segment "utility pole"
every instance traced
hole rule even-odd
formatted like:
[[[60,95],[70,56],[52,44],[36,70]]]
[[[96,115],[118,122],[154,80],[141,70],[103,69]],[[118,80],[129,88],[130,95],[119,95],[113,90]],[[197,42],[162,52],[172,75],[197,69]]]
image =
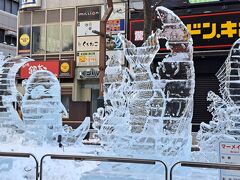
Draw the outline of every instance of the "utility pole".
[[[106,58],[106,25],[109,18],[113,10],[113,1],[111,0],[107,0],[107,8],[100,22],[100,52],[99,69],[99,95],[97,103],[98,107],[104,107],[104,97],[103,99],[104,91],[104,79],[106,64],[105,60]]]

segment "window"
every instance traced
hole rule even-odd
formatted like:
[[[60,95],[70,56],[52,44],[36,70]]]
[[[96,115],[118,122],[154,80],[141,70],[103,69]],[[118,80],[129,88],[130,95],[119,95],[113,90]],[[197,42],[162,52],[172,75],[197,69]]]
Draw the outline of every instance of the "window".
[[[62,25],[62,51],[73,51],[73,25]]]
[[[69,114],[69,107],[71,99],[71,95],[62,95],[61,97],[61,101],[63,105]]]
[[[12,2],[9,0],[5,0],[5,11],[11,13],[12,11]]]
[[[0,10],[3,10],[3,12],[5,8],[4,7],[4,0],[0,0]]]
[[[189,3],[193,4],[200,3],[214,2],[217,2],[221,0],[189,0]]]
[[[46,49],[45,48],[45,33],[46,35],[45,30],[45,26],[36,26],[32,27],[32,53],[35,54],[40,54],[44,53]]]
[[[17,15],[19,7],[18,3],[13,1],[12,2],[12,14],[13,14]]]
[[[3,43],[4,41],[4,34],[5,30],[1,29],[0,30],[0,43]]]
[[[47,52],[52,53],[58,53],[60,50],[60,26],[59,24],[53,25],[47,25]]]
[[[11,36],[6,35],[5,38],[5,42],[9,45],[13,44],[12,43],[12,42],[11,38],[12,40]]]

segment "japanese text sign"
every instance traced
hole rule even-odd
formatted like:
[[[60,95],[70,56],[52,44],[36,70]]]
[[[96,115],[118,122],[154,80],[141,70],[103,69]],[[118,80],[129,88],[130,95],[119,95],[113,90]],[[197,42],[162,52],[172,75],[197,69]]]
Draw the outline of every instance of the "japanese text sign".
[[[221,163],[232,164],[239,164],[240,160],[240,143],[238,142],[221,142],[219,148],[219,155],[220,161]],[[221,180],[240,180],[240,173],[239,171],[227,170],[221,170],[220,179]]]
[[[27,78],[33,73],[38,70],[47,70],[51,72],[58,77],[59,75],[59,60],[50,60],[52,61],[48,60],[50,61],[35,61],[27,63],[23,66],[21,68],[20,76],[22,79]]]
[[[77,40],[77,51],[95,51],[99,50],[100,46],[100,37],[98,36],[85,36],[83,37],[78,37]]]

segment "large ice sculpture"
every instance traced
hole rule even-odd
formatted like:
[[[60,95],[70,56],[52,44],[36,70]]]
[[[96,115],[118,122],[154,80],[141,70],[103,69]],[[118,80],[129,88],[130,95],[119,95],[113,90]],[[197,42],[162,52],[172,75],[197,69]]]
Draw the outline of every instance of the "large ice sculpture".
[[[50,144],[54,142],[57,143],[57,138],[59,135],[62,136],[62,141],[65,145],[69,145],[75,143],[78,138],[81,142],[88,132],[90,125],[90,119],[87,117],[80,127],[74,131],[69,126],[62,127],[62,114],[67,115],[67,112],[61,101],[61,91],[60,84],[58,80],[54,74],[46,70],[40,70],[36,71],[30,76],[25,85],[25,92],[22,103],[22,107],[23,121],[25,125],[25,141],[29,143],[34,143],[41,144],[45,142]]]
[[[22,124],[22,122],[16,110],[13,105],[14,102],[20,102],[22,98],[22,95],[17,91],[15,81],[16,75],[18,71],[22,65],[33,60],[28,58],[17,58],[19,57],[14,58],[1,56],[0,63],[0,80],[1,84],[0,89],[0,126],[1,130],[0,142],[3,143],[7,143],[11,142],[15,139],[19,139],[19,135],[15,135],[19,133],[22,134],[23,129]]]
[[[123,37],[119,35],[122,40],[124,52],[126,58],[132,70],[122,67],[117,56],[108,60],[105,75],[105,93],[104,97],[105,103],[105,113],[103,107],[93,114],[94,121],[93,127],[98,130],[97,136],[100,138],[102,145],[105,145],[114,151],[122,154],[137,156],[143,154],[150,157],[156,156],[167,157],[181,157],[183,160],[191,150],[191,124],[193,105],[193,96],[195,83],[194,68],[192,59],[193,55],[192,39],[184,24],[181,21],[173,12],[163,7],[158,7],[156,10],[158,17],[162,22],[162,30],[157,30],[156,33],[149,37],[141,47],[137,47]],[[159,64],[155,71],[150,69],[151,64],[160,47],[158,39],[167,39],[166,47],[171,51]]]
[[[28,62],[33,61],[32,59],[19,57],[8,57],[6,58],[0,54],[0,80],[1,84],[0,89],[0,128],[1,132],[0,141],[2,143],[10,143],[14,141],[14,144],[36,144],[40,145],[45,143],[53,145],[57,145],[57,138],[61,137],[61,143],[66,146],[81,143],[81,142],[88,132],[90,125],[90,117],[85,118],[84,122],[75,130],[66,125],[62,128],[62,120],[61,113],[67,113],[61,102],[61,96],[60,85],[55,75],[48,71],[37,71],[33,73],[25,83],[25,92],[24,96],[19,92],[17,90],[15,82],[16,75],[21,66]],[[23,117],[21,119],[13,103],[17,103],[21,108]]]
[[[239,64],[240,60],[240,39],[234,43],[229,55],[225,62],[219,70],[216,75],[220,82],[220,91],[222,98],[217,95],[211,91],[208,93],[207,100],[213,102],[208,106],[208,111],[212,113],[213,119],[207,124],[202,122],[197,137],[198,143],[200,147],[203,152],[213,152],[217,153],[219,145],[219,142],[224,141],[232,141],[232,142],[240,140],[240,104],[240,95],[239,91],[240,85],[240,79],[239,72],[240,68]]]

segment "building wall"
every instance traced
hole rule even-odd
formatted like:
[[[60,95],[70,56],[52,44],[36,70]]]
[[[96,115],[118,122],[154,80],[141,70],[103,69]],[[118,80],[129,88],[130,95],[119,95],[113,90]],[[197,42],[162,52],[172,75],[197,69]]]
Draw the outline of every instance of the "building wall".
[[[17,1],[9,0],[1,0],[0,3],[0,52],[2,52],[5,56],[10,55],[15,56],[16,54],[16,46],[17,26],[17,19],[18,3]]]

